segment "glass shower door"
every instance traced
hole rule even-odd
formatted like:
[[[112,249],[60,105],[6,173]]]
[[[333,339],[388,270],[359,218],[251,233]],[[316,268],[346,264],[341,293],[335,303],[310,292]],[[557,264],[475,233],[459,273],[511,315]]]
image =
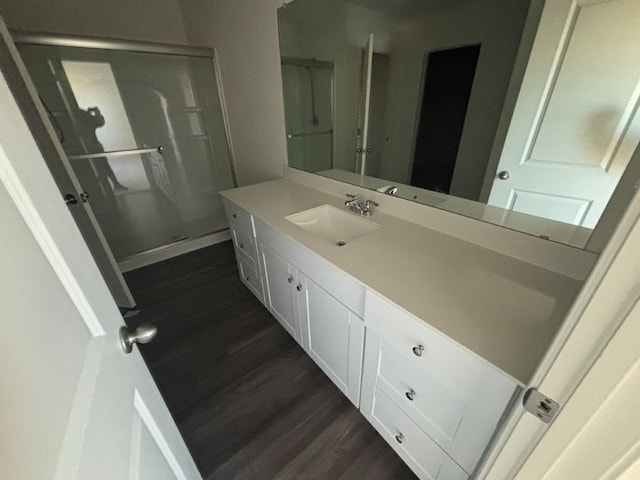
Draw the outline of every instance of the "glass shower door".
[[[115,257],[118,261],[165,246],[202,237],[227,228],[223,207],[217,192],[234,186],[226,133],[213,63],[210,57],[43,45],[20,44],[19,49],[68,157]]]
[[[288,162],[289,166],[311,172],[326,170],[333,168],[333,63],[306,59],[282,58],[282,69],[283,89],[287,135]]]

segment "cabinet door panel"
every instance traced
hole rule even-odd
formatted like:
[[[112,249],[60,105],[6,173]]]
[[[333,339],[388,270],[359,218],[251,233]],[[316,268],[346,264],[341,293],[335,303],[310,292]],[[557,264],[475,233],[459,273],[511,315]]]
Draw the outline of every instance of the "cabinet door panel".
[[[266,289],[267,305],[271,312],[286,330],[299,342],[299,328],[297,328],[297,303],[294,304],[293,292],[296,279],[295,271],[286,260],[264,245],[260,245],[261,252],[264,268],[264,275],[266,282]],[[288,279],[292,279],[291,283]]]
[[[361,370],[361,361],[364,332],[363,321],[346,307],[308,278],[305,278],[305,287],[301,305],[303,340],[303,345],[306,351],[348,398],[357,406],[359,402],[359,397]]]

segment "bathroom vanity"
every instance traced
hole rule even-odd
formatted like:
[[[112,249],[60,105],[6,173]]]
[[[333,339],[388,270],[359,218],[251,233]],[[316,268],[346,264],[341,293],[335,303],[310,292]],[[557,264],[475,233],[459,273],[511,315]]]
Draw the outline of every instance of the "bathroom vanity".
[[[241,279],[296,341],[361,412],[420,478],[454,480],[471,478],[499,432],[501,421],[521,396],[582,284],[580,276],[542,266],[463,239],[390,214],[381,197],[375,197],[381,205],[368,218],[350,211],[336,191],[315,189],[288,178],[222,192],[231,230]],[[355,192],[343,184],[344,194]]]

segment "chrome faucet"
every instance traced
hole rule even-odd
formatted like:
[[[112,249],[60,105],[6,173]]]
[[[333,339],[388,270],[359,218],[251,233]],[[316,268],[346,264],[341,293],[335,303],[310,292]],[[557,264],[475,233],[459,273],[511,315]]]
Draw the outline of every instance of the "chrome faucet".
[[[345,201],[345,206],[349,207],[350,210],[359,214],[360,215],[369,216],[373,214],[374,209],[379,204],[371,200],[367,200],[363,203],[359,200],[357,195],[347,194],[349,200]]]
[[[394,186],[390,186],[384,190],[383,193],[391,195],[395,195],[397,193],[398,189],[398,187]]]

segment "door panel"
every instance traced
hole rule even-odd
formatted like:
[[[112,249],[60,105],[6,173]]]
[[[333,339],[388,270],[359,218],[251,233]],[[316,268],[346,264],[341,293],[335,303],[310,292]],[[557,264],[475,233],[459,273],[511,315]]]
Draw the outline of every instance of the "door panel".
[[[177,462],[153,417],[140,395],[136,390],[134,401],[134,410],[132,422],[131,451],[129,466],[129,480],[186,480],[184,473]]]
[[[350,313],[348,309],[307,278],[306,283],[306,316],[303,320],[307,327],[307,334],[304,342],[308,344],[309,355],[318,363],[319,363],[344,394],[347,394]]]
[[[610,0],[601,2],[560,0],[546,3],[498,168],[499,172],[509,172],[508,179],[495,179],[489,200],[490,204],[590,228],[594,228],[606,206],[640,139],[640,116],[636,114],[640,96],[640,60],[635,47],[640,41],[640,30],[637,26],[640,10],[639,0]],[[535,209],[522,198],[522,191],[546,197]]]
[[[297,304],[294,306],[293,289],[297,279],[295,269],[285,260],[268,247],[261,243],[261,249],[267,286],[268,305],[271,312],[292,337],[300,342],[299,330],[296,325],[296,320],[297,314],[296,310]]]
[[[302,344],[306,351],[325,373],[348,398],[354,405],[359,406],[362,365],[362,357],[364,341],[364,322],[335,298],[308,278],[304,277],[304,294],[300,296],[300,317]]]
[[[0,322],[0,376],[3,380],[0,398],[1,425],[0,430],[0,478],[78,480],[100,480],[128,478],[130,473],[131,445],[139,445],[140,478],[163,478],[167,471],[161,462],[148,462],[159,455],[141,433],[138,444],[131,444],[136,397],[143,400],[147,413],[145,422],[154,438],[159,451],[177,478],[196,480],[201,478],[173,420],[137,349],[125,356],[119,344],[118,330],[123,321],[110,293],[53,179],[4,78],[0,78],[0,221],[3,226],[0,236],[0,290],[10,294],[3,296],[3,316]]]
[[[587,199],[575,198],[559,195],[527,191],[514,188],[508,206],[509,209],[524,213],[540,216],[567,223],[577,225],[581,225],[593,202]]]

